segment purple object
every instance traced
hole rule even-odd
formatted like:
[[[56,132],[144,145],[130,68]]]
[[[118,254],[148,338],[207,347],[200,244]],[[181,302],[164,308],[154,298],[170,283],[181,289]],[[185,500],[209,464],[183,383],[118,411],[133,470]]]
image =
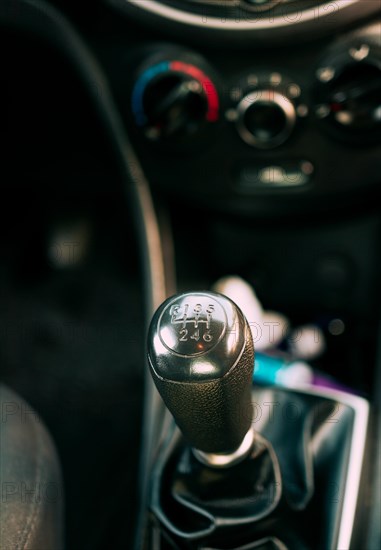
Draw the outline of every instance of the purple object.
[[[338,382],[332,378],[324,375],[313,370],[313,380],[312,385],[316,387],[321,387],[333,389],[341,391],[352,394],[357,394],[359,393],[353,390],[353,389]]]

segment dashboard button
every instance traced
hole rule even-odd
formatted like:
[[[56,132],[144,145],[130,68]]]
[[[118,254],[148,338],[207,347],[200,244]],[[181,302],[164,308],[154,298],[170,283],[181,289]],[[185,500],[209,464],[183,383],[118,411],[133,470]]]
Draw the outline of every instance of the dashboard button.
[[[260,189],[273,188],[279,188],[300,187],[310,183],[314,170],[312,163],[306,160],[301,161],[284,161],[275,164],[257,163],[250,162],[239,167],[237,171],[237,182],[240,190],[248,192]]]
[[[238,106],[238,113],[237,128],[240,135],[245,142],[255,147],[263,149],[275,147],[282,144],[291,134],[296,122],[296,113],[295,108],[292,102],[282,94],[270,89],[264,90],[257,90],[253,93],[246,95],[241,101]]]

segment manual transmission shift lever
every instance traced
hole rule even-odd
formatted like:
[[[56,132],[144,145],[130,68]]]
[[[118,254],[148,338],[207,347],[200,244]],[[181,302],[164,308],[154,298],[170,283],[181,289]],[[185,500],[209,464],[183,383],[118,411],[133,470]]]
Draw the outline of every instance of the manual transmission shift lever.
[[[251,393],[251,384],[254,365],[254,350],[250,328],[241,311],[231,300],[222,295],[210,292],[192,292],[170,298],[161,305],[152,319],[148,340],[148,357],[150,369],[157,388],[183,434],[193,448],[195,455],[203,462],[216,467],[231,466],[243,458],[250,452],[253,442]]]
[[[226,296],[209,292],[193,292],[169,298],[158,310],[151,323],[148,346],[149,365],[156,385],[185,437],[170,423],[156,455],[151,477],[150,506],[152,513],[151,540],[175,548],[292,548],[305,549],[351,547],[347,531],[356,516],[356,498],[353,503],[352,516],[348,524],[345,509],[330,498],[330,487],[345,479],[352,483],[352,465],[346,459],[353,442],[357,412],[344,402],[309,388],[294,391],[280,387],[251,388],[254,359],[253,346],[250,328],[239,308]],[[281,417],[258,422],[254,439],[251,397],[258,403],[280,405]],[[345,409],[337,429],[325,428],[337,405]],[[311,518],[317,521],[318,531],[311,529]],[[337,439],[340,449],[331,445],[332,437]],[[339,524],[345,545],[340,545]],[[348,404],[359,398],[346,396]],[[292,423],[286,430],[284,422]]]

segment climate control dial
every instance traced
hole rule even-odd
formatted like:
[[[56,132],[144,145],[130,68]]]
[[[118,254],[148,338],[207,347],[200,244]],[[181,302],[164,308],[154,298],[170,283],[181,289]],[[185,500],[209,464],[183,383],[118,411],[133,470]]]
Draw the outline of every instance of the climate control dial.
[[[235,122],[240,137],[248,144],[259,149],[271,149],[283,144],[291,135],[296,125],[298,118],[308,115],[308,108],[301,100],[301,88],[288,78],[276,73],[265,73],[263,74],[250,74],[242,79],[239,84],[231,90],[231,100],[238,100],[238,104],[227,112],[227,118]]]
[[[379,38],[371,35],[363,37],[359,36],[356,41],[352,41],[343,45],[323,61],[316,71],[317,83],[315,89],[315,113],[317,118],[321,120],[327,130],[340,139],[345,139],[365,144],[373,142],[379,142],[381,138],[381,44]]]
[[[193,64],[180,60],[173,59],[161,61],[150,66],[141,72],[134,86],[132,94],[132,110],[136,124],[150,141],[179,141],[196,136],[210,125],[218,121],[219,117],[219,98],[216,86],[204,70]]]
[[[295,125],[296,119],[296,112],[292,103],[285,98],[282,94],[278,93],[271,89],[261,89],[252,94],[246,95],[241,101],[238,106],[238,117],[237,124],[238,130],[242,138],[245,142],[258,148],[271,148],[281,144],[289,137]]]

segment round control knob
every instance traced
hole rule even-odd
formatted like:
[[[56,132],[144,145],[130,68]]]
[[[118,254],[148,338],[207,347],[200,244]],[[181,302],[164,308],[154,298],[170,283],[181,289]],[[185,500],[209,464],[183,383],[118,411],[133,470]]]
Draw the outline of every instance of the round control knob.
[[[237,123],[237,128],[242,139],[248,144],[261,149],[272,148],[281,145],[291,134],[296,122],[296,113],[294,105],[288,98],[272,89],[258,89],[244,97],[240,102],[237,109],[238,114]]]
[[[147,138],[153,141],[162,140],[180,139],[195,135],[210,123],[218,121],[219,100],[215,86],[206,74],[196,66],[180,61],[165,61],[150,67],[141,74],[135,85],[132,96],[132,108],[137,126],[142,128]]]
[[[150,326],[148,340],[148,362],[155,384],[163,399],[189,443],[199,452],[232,455],[243,445],[249,449],[252,419],[251,389],[254,364],[254,349],[250,328],[242,313],[232,301],[223,295],[211,292],[195,292],[178,295],[165,301],[156,312]]]
[[[324,101],[319,103],[316,109],[317,116],[328,121],[337,128],[343,130],[350,135],[361,137],[371,137],[372,133],[380,137],[381,125],[381,68],[367,63],[352,63],[336,73],[330,82],[326,83],[320,97]]]
[[[345,43],[332,53],[316,71],[317,83],[315,89],[315,114],[327,130],[340,139],[345,139],[359,143],[367,144],[381,139],[381,49],[378,36],[369,35],[365,37],[359,36],[356,41]]]

